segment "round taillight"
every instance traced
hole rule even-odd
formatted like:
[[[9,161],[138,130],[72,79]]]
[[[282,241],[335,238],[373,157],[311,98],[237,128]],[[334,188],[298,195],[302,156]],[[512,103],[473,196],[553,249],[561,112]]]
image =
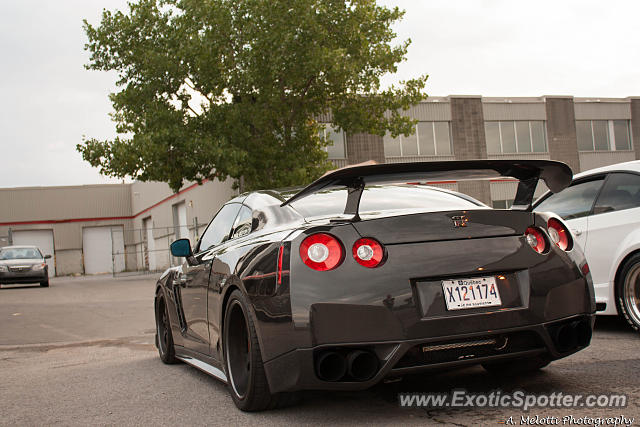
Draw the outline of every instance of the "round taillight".
[[[541,230],[533,227],[528,227],[525,233],[526,240],[529,245],[537,252],[541,254],[547,251],[547,242]]]
[[[354,243],[352,250],[354,259],[361,265],[370,268],[374,268],[380,265],[384,258],[384,249],[380,243],[373,239],[369,238],[361,238]]]
[[[554,218],[550,218],[548,222],[548,230],[551,241],[558,246],[561,250],[567,251],[571,249],[572,245],[572,239],[566,227],[558,220]]]
[[[300,255],[304,263],[312,269],[320,271],[326,271],[336,268],[342,262],[344,252],[341,243],[334,237],[325,233],[318,233],[307,237],[302,242],[300,246]]]

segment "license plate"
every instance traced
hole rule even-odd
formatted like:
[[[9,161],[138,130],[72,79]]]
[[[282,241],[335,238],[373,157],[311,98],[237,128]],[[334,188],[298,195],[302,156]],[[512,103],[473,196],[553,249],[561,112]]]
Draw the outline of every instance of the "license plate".
[[[495,277],[481,277],[475,278],[449,280],[443,280],[442,284],[447,310],[453,310],[468,309],[501,305],[501,301],[498,288]]]

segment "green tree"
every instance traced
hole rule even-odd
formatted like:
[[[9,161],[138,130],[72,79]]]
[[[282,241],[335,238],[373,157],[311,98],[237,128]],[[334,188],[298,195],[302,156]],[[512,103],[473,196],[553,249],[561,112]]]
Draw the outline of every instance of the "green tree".
[[[372,0],[141,0],[130,3],[128,12],[104,10],[99,27],[83,22],[88,41],[85,47],[91,55],[87,69],[118,72],[117,92],[110,95],[114,110],[112,114],[118,136],[112,140],[86,139],[76,147],[85,160],[109,176],[168,182],[176,192],[185,180],[201,181],[208,178],[244,178],[245,189],[270,188],[308,183],[330,167],[324,149],[328,142],[320,138],[317,118],[330,113],[334,125],[348,132],[365,132],[381,135],[412,134],[414,121],[402,115],[402,111],[426,97],[423,92],[427,77],[423,76],[383,89],[380,77],[397,71],[397,64],[405,59],[409,40],[395,46],[391,44],[396,36],[391,28],[403,15],[404,11],[379,6]]]

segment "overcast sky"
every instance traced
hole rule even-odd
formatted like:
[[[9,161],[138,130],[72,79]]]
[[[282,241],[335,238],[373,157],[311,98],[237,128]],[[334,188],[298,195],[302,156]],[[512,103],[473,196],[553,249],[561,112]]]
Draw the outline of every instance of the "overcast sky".
[[[622,97],[640,95],[640,36],[639,32],[640,0],[585,1],[549,0],[526,1],[506,0],[380,0],[382,4],[399,6],[407,11],[403,21],[395,27],[400,39],[412,38],[407,60],[389,82],[429,73],[427,91],[430,95],[473,94],[488,96],[537,96],[555,94],[579,96]],[[71,0],[49,1],[23,0],[4,2],[0,16],[0,130],[0,187],[66,185],[118,182],[99,175],[98,171],[84,162],[75,150],[83,135],[99,138],[114,137],[114,126],[108,115],[111,109],[107,94],[114,90],[115,75],[83,69],[88,57],[83,48],[86,38],[82,29],[82,18],[98,24],[102,8],[114,9],[127,7],[124,0]]]

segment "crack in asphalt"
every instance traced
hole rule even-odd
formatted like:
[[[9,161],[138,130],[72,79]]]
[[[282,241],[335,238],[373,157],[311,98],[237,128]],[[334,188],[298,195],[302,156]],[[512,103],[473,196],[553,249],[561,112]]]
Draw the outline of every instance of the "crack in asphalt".
[[[440,424],[448,425],[452,425],[460,427],[468,427],[468,425],[464,424],[455,423],[451,421],[444,421],[437,418],[428,410],[424,410],[428,418],[433,421]]]

